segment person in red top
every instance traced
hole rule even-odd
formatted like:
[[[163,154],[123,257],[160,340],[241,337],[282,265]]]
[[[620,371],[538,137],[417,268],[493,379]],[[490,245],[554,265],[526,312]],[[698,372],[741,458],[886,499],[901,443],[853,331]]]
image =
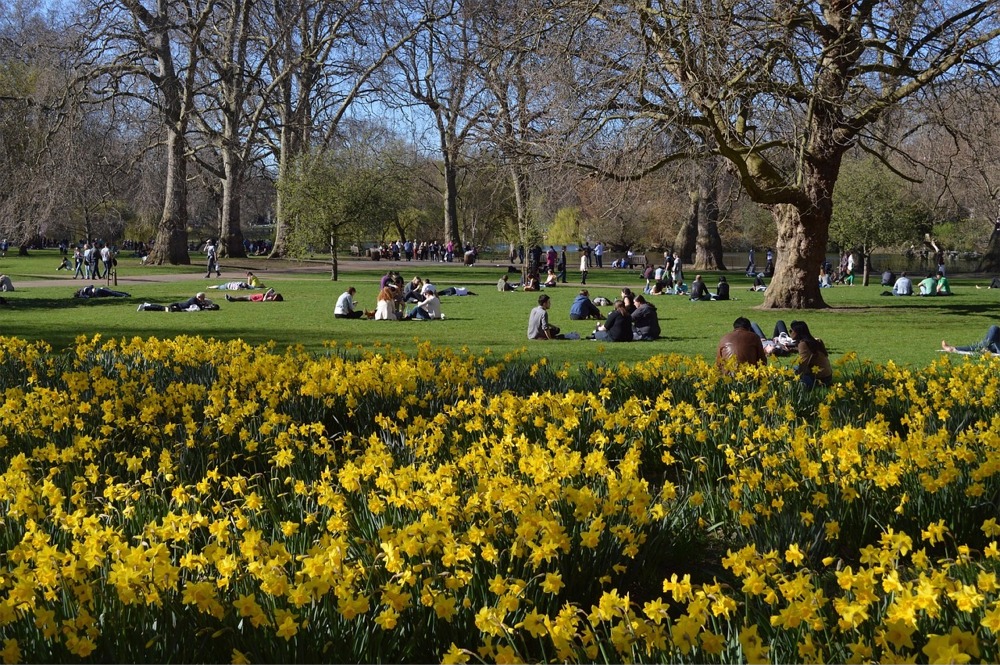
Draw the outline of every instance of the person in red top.
[[[283,296],[279,293],[275,292],[274,288],[269,288],[266,292],[253,294],[246,296],[234,296],[227,294],[225,296],[226,300],[231,302],[236,301],[262,302],[279,301],[283,301]]]

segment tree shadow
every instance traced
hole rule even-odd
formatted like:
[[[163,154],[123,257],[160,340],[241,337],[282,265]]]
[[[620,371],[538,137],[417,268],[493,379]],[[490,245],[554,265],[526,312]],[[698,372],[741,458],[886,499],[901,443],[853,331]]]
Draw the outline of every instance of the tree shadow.
[[[29,310],[43,310],[103,307],[122,307],[130,304],[134,307],[141,301],[133,296],[125,297],[83,298],[77,298],[70,296],[57,298],[51,297],[17,297],[5,296],[7,300],[7,305],[0,305],[0,309]]]

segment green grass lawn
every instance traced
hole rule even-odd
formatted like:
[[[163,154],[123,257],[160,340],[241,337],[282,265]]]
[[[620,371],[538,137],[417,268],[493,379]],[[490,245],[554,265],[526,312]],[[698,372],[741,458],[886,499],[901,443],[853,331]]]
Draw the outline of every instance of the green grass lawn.
[[[78,335],[112,337],[197,335],[222,339],[240,338],[254,345],[274,341],[278,348],[297,345],[319,352],[328,341],[368,347],[383,344],[410,351],[423,341],[481,353],[505,354],[523,348],[528,359],[545,357],[554,363],[600,360],[609,362],[634,361],[655,354],[673,352],[714,357],[717,342],[738,316],[748,316],[769,334],[776,320],[805,319],[814,333],[825,340],[834,359],[850,351],[870,360],[922,365],[937,357],[942,338],[961,345],[979,340],[996,317],[1000,290],[976,289],[975,284],[985,285],[989,279],[965,277],[951,279],[956,295],[949,298],[881,298],[882,286],[835,287],[822,292],[831,309],[821,311],[769,311],[759,309],[765,295],[748,291],[749,280],[738,271],[727,272],[734,300],[727,302],[690,302],[685,296],[650,296],[660,315],[664,338],[652,343],[611,344],[588,341],[529,342],[526,338],[527,313],[536,305],[537,293],[497,293],[495,283],[504,270],[487,263],[470,269],[458,264],[418,262],[401,266],[404,279],[416,274],[432,280],[438,287],[466,286],[480,294],[476,297],[442,297],[446,321],[394,322],[334,319],[332,312],[336,297],[351,284],[357,288],[359,307],[374,308],[379,277],[395,263],[355,263],[341,273],[340,282],[331,282],[329,272],[287,272],[283,269],[302,265],[251,259],[223,262],[223,279],[120,285],[133,296],[127,299],[78,300],[71,294],[85,283],[55,269],[59,262],[56,250],[0,258],[0,272],[10,275],[15,284],[28,280],[52,280],[52,286],[27,287],[4,295],[10,304],[0,309],[3,335],[45,340],[57,348],[68,347]],[[246,267],[254,267],[264,282],[285,294],[285,303],[226,303],[222,291],[209,294],[222,306],[219,312],[175,313],[136,312],[140,302],[167,303],[187,298],[208,285],[241,278]],[[570,284],[547,290],[553,302],[549,320],[566,331],[590,334],[595,322],[569,321],[569,305],[580,287],[576,270],[569,272]],[[587,283],[592,297],[603,296],[613,300],[622,285],[641,293],[644,282],[637,271],[593,270]],[[118,276],[134,278],[166,273],[203,274],[204,267],[196,255],[197,264],[185,267],[146,267],[130,257],[120,259]],[[714,288],[718,273],[705,273],[705,281]]]

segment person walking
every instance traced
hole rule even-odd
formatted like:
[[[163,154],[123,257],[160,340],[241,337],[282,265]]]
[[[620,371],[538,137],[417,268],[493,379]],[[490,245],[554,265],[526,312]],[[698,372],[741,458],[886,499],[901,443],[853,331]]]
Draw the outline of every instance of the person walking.
[[[217,277],[221,276],[218,258],[218,251],[216,246],[216,242],[214,239],[210,239],[207,244],[206,248],[207,262],[207,271],[206,278],[210,277],[212,272],[215,271]]]

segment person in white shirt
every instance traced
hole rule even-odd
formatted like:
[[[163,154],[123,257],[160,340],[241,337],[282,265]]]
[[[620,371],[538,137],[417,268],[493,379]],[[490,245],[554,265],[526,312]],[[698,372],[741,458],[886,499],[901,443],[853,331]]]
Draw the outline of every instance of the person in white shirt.
[[[100,251],[100,255],[104,268],[104,273],[106,277],[109,275],[113,266],[113,253],[110,247],[105,242]]]
[[[422,320],[445,319],[441,309],[441,303],[433,286],[429,289],[424,288],[425,298],[421,303],[413,308],[404,318],[404,320]]]
[[[338,299],[334,311],[335,318],[344,318],[351,319],[360,318],[365,314],[361,311],[355,311],[356,302],[354,300],[354,296],[357,290],[353,287],[349,287]]]

